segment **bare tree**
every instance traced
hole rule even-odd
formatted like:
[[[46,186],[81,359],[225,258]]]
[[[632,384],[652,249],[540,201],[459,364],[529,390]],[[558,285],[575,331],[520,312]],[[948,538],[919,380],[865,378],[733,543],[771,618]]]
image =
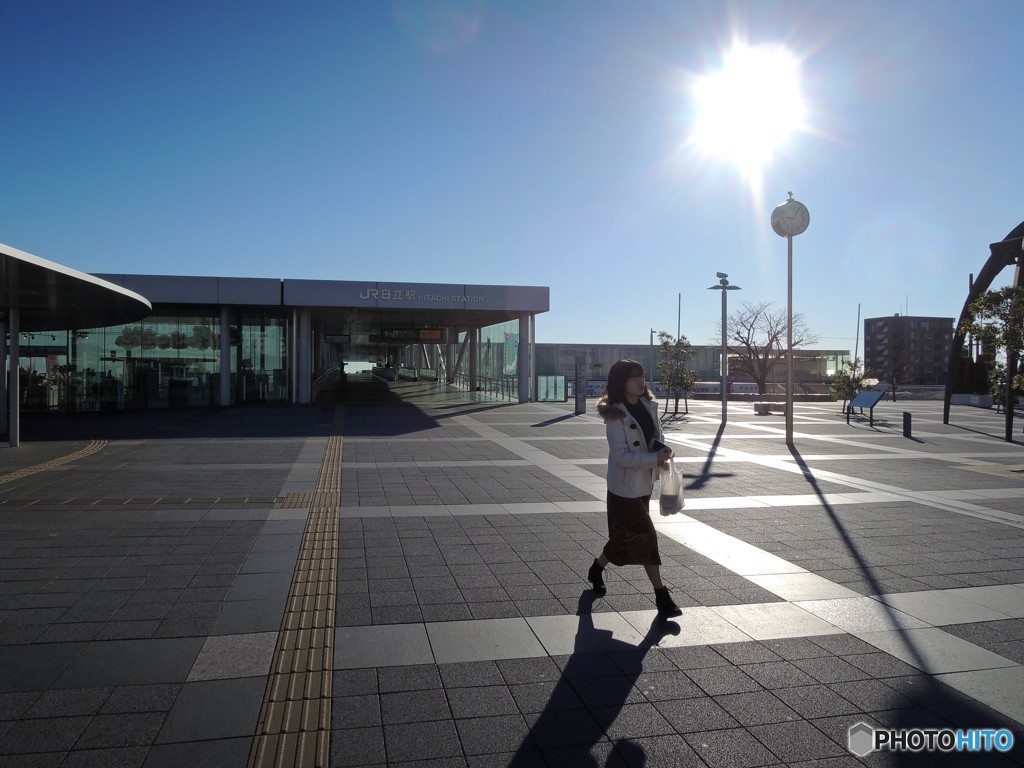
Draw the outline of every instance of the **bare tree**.
[[[767,382],[776,365],[786,357],[787,331],[787,313],[784,308],[780,309],[773,302],[745,303],[729,316],[728,343],[732,369],[735,374],[748,377],[757,383],[759,394],[766,394]],[[793,349],[816,343],[819,337],[810,332],[801,315],[793,315]]]
[[[885,371],[884,377],[888,382],[891,389],[891,396],[892,402],[897,402],[897,389],[912,380],[912,373],[911,366],[898,361]]]

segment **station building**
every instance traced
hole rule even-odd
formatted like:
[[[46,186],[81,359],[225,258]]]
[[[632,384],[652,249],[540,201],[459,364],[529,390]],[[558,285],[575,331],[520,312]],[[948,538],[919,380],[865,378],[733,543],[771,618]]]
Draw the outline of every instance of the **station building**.
[[[519,401],[530,401],[536,315],[549,309],[548,287],[120,274],[101,274],[93,277],[148,299],[153,309],[144,319],[109,326],[20,331],[20,410],[69,412],[256,403],[308,403],[340,389],[352,371],[372,371],[387,378],[434,378],[472,390],[499,391]]]
[[[73,412],[231,405],[245,403],[309,403],[341,397],[350,374],[365,372],[391,379],[433,380],[513,401],[563,400],[572,395],[576,377],[581,373],[593,395],[603,386],[612,363],[627,356],[644,362],[657,389],[657,346],[608,344],[536,344],[536,316],[550,310],[548,287],[128,274],[87,275],[0,244],[0,276],[9,297],[7,315],[20,306],[22,321],[14,345],[3,345],[10,322],[0,313],[0,371],[11,368],[11,351],[17,351],[14,394],[20,411]],[[837,350],[795,350],[796,380],[806,387],[818,386],[846,364],[850,352]],[[704,381],[719,382],[720,346],[695,346],[691,365]]]

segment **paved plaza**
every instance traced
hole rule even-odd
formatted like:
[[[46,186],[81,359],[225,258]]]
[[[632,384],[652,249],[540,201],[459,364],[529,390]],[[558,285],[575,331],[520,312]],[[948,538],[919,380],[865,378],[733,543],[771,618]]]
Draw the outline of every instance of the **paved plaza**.
[[[607,537],[604,513],[606,442],[591,399],[583,416],[569,403],[512,404],[478,400],[434,384],[352,385],[346,404],[22,417],[22,447],[0,447],[0,766],[131,768],[315,766],[631,766],[1024,766],[1024,418],[1012,444],[1003,441],[1003,415],[958,405],[943,426],[941,402],[886,402],[847,421],[838,403],[797,403],[793,449],[787,448],[783,415],[755,415],[751,403],[732,402],[724,429],[719,401],[689,401],[686,414],[666,417],[665,430],[685,479],[683,513],[662,517],[652,501],[665,579],[683,615],[660,621],[642,567],[607,568],[607,595],[595,597],[584,577]],[[941,752],[850,751],[849,729],[875,735],[910,729],[993,729],[1015,742],[1007,752]]]

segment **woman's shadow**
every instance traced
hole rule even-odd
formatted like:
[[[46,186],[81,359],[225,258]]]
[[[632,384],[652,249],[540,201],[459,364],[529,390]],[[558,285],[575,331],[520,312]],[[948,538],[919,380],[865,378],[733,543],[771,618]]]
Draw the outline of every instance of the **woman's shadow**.
[[[646,763],[646,756],[641,746],[627,739],[611,743],[605,736],[625,704],[644,701],[635,685],[644,669],[644,659],[650,649],[656,646],[668,635],[678,635],[682,629],[676,622],[656,616],[639,645],[614,638],[613,631],[594,627],[592,610],[596,597],[592,590],[587,589],[580,595],[577,613],[579,619],[573,649],[543,711],[539,714],[509,765],[518,767],[555,765],[585,768],[601,766],[626,766],[638,768]]]

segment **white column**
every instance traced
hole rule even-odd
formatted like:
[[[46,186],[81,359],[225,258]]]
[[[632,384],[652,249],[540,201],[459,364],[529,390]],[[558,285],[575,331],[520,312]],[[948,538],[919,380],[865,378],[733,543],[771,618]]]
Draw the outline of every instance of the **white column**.
[[[10,357],[9,363],[10,369],[8,392],[9,404],[9,447],[16,447],[20,446],[19,379],[20,355],[19,351],[20,329],[18,308],[10,307],[9,314]]]
[[[454,383],[455,369],[457,333],[455,328],[447,328],[445,334],[444,358],[446,374],[446,383]]]
[[[289,353],[288,357],[289,379],[290,390],[289,397],[289,401],[293,404],[298,403],[298,327],[299,323],[298,318],[298,310],[293,308],[289,331]]]
[[[532,349],[531,326],[531,316],[523,313],[519,318],[519,342],[517,354],[518,392],[520,403],[526,403],[531,401],[530,395],[531,385],[531,359]]]
[[[220,310],[220,346],[219,405],[224,406],[231,405],[231,386],[230,361],[231,351],[229,307],[222,306]]]
[[[468,350],[470,350],[470,362],[472,359],[471,345],[474,337],[471,329],[466,333],[460,345],[452,367],[453,376],[452,381],[454,381],[459,374],[463,361]],[[463,380],[468,381],[469,374],[468,370]],[[471,367],[471,362],[466,365]]]
[[[537,376],[536,345],[536,314],[529,314],[530,339],[529,376],[530,383],[531,401],[537,401]]]
[[[469,388],[471,392],[477,391],[479,387],[480,351],[480,332],[479,328],[473,328],[469,330],[469,337],[470,341],[469,350],[470,357],[469,364]]]
[[[6,369],[7,347],[7,325],[5,321],[0,320],[0,403],[4,403],[6,399],[7,387],[7,374]],[[6,432],[8,423],[7,410],[6,406],[0,406],[0,432]]]
[[[297,347],[296,351],[297,383],[296,402],[305,404],[311,402],[311,309],[302,307],[298,312]]]

